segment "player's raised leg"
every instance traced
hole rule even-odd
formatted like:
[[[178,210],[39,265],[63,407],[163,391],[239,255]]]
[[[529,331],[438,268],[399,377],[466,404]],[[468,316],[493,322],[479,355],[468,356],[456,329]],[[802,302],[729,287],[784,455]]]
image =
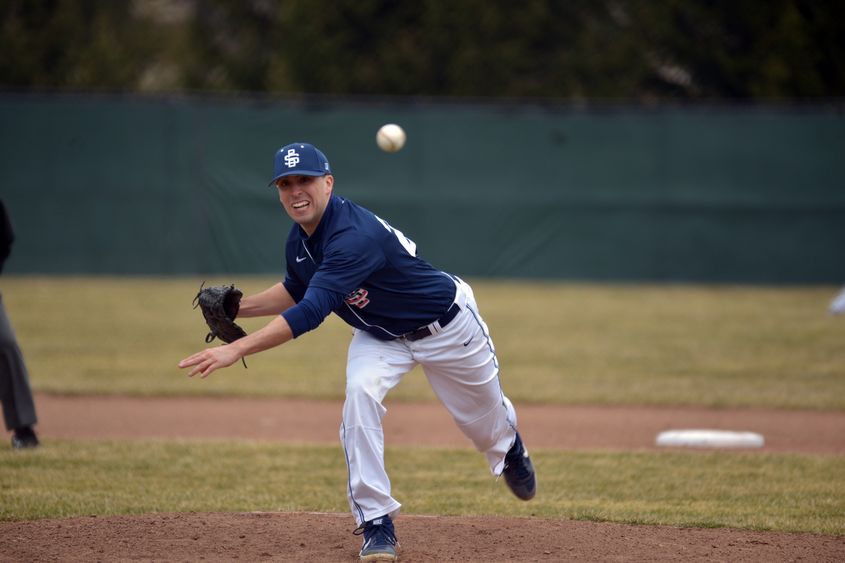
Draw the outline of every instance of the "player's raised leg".
[[[412,344],[416,360],[421,364],[434,391],[452,416],[461,430],[485,456],[494,475],[504,475],[506,482],[515,495],[524,500],[532,498],[535,494],[536,484],[534,469],[517,429],[517,417],[511,401],[505,396],[500,385],[498,361],[488,327],[481,317],[471,287],[460,281],[458,302],[462,309],[461,313],[440,333]]]

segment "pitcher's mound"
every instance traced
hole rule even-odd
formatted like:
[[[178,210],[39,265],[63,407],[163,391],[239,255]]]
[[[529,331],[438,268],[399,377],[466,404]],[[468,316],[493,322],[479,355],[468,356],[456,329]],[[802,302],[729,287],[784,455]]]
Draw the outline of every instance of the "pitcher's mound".
[[[401,547],[399,560],[408,562],[599,561],[845,561],[845,542],[834,536],[754,532],[729,529],[683,529],[661,526],[642,526],[534,518],[466,517],[433,517],[402,515],[395,522]],[[4,561],[288,561],[357,562],[361,539],[351,533],[356,525],[349,514],[301,513],[179,513],[132,516],[86,517],[19,522],[0,522],[0,558]]]

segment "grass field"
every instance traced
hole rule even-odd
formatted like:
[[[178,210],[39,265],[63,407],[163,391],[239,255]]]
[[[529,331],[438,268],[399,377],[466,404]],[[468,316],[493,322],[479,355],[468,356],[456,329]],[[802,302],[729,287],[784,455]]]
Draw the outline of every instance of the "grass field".
[[[497,345],[505,390],[518,402],[565,404],[620,404],[845,409],[845,319],[827,316],[826,305],[838,288],[785,288],[605,285],[475,282],[474,288]],[[531,452],[542,476],[537,502],[519,503],[489,477],[482,458],[473,452],[435,449],[387,448],[395,495],[409,498],[404,510],[417,514],[498,514],[689,526],[723,526],[845,535],[845,458],[833,456],[721,453]],[[335,319],[292,344],[249,358],[247,371],[236,365],[204,381],[188,379],[175,367],[179,359],[204,346],[206,326],[191,303],[200,279],[3,277],[0,289],[30,369],[35,390],[66,394],[227,395],[341,398],[349,329]],[[190,442],[68,442],[48,439],[39,451],[17,453],[0,447],[0,519],[13,520],[76,515],[182,511],[308,510],[345,512],[345,469],[339,447]],[[433,398],[418,369],[393,392],[392,399],[428,400]],[[248,293],[269,287],[273,278],[209,279],[208,283],[235,282]],[[247,319],[242,323],[249,332],[262,325],[262,320]],[[444,465],[455,478],[442,480]]]
[[[533,456],[540,477],[538,497],[530,503],[520,502],[489,476],[483,458],[472,451],[402,448],[388,448],[386,459],[396,497],[406,499],[403,511],[413,514],[530,516],[650,524],[845,534],[845,457],[701,453],[631,453],[534,451]],[[31,519],[45,517],[188,511],[314,511],[345,512],[346,467],[339,446],[295,446],[248,443],[141,442],[53,442],[41,450],[21,453],[0,449],[0,519]]]
[[[505,390],[516,401],[564,404],[636,404],[651,405],[758,406],[785,408],[845,409],[845,319],[828,316],[826,307],[837,288],[771,288],[716,286],[659,286],[476,282],[473,286],[497,347]],[[319,329],[291,344],[248,358],[248,370],[235,366],[204,381],[187,380],[176,366],[179,360],[204,346],[205,324],[191,303],[201,279],[78,278],[43,278],[1,277],[0,288],[30,369],[36,390],[63,393],[166,395],[236,395],[341,398],[344,390],[345,353],[351,330],[333,316]],[[434,399],[420,370],[415,370],[391,395],[393,399]],[[271,286],[274,278],[208,279],[208,283],[236,282],[247,294]],[[265,319],[244,319],[241,324],[250,332],[264,325]]]

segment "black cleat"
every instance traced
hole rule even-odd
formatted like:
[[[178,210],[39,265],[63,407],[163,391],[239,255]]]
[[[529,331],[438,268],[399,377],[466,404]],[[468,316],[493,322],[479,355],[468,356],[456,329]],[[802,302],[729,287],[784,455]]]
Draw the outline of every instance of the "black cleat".
[[[363,545],[359,555],[362,562],[383,561],[397,561],[396,549],[398,545],[392,521],[390,517],[386,515],[365,523],[354,532],[357,535],[364,535]]]
[[[12,448],[17,449],[35,448],[39,446],[39,441],[34,431],[30,426],[15,429],[11,442]]]
[[[506,455],[503,473],[506,483],[513,493],[519,498],[526,501],[531,499],[535,496],[536,490],[536,481],[535,472],[531,461],[518,432],[517,431],[514,444]]]

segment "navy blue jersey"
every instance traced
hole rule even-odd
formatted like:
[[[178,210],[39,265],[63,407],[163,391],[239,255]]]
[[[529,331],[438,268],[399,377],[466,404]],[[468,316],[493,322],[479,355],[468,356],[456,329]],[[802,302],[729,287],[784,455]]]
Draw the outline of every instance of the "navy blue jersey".
[[[367,331],[380,339],[392,339],[433,322],[444,314],[455,298],[456,287],[452,278],[416,255],[416,246],[399,231],[366,209],[333,194],[316,230],[310,238],[296,223],[291,230],[285,248],[287,271],[284,286],[298,304],[283,314],[296,336],[317,326],[332,310],[351,326]]]

